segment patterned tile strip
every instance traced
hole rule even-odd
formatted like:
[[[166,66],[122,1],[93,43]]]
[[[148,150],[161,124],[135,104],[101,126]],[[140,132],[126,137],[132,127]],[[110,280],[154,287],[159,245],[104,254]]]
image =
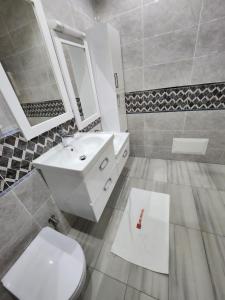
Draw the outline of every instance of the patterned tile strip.
[[[63,128],[69,133],[74,133],[78,131],[75,121],[75,119],[72,119],[63,124],[44,133],[37,137],[36,137],[29,141],[27,141],[20,132],[14,134],[0,139],[0,193],[6,189],[24,176],[32,170],[32,161],[56,145],[61,142],[61,138],[59,134],[59,129]],[[89,131],[101,122],[100,118],[99,118],[84,129],[83,132],[87,132]]]
[[[65,111],[64,106],[62,100],[51,100],[47,101],[32,103],[22,103],[22,107],[27,117],[52,117],[60,115],[64,113]]]
[[[192,111],[203,110],[225,110],[225,83],[217,83],[215,84],[207,84],[191,86],[180,87],[141,91],[127,93],[125,98],[127,114],[138,113],[147,113],[164,112],[187,111],[194,110]]]

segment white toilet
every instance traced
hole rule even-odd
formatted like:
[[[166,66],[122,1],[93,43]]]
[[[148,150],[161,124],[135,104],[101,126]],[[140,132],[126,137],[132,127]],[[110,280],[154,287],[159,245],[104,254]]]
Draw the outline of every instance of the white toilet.
[[[86,263],[84,254],[82,249],[78,242],[48,227],[44,227],[41,231],[3,278],[2,282],[6,289],[7,289],[20,300],[62,300],[75,299],[79,296],[85,281],[86,275]]]

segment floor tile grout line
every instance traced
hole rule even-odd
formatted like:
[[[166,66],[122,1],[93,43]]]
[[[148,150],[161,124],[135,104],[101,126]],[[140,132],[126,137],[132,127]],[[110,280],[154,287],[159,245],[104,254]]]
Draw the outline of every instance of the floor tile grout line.
[[[204,233],[215,236],[222,238],[225,238],[225,233],[224,235],[220,233],[208,231],[204,229],[200,228],[199,229],[182,224],[173,221],[169,221],[169,224],[172,225],[183,227],[183,228],[196,231],[203,233]],[[86,235],[97,239],[103,243],[103,244],[105,243],[109,245],[113,244],[114,243],[104,238],[101,239],[94,236],[89,233],[86,233],[79,230],[73,227],[72,228],[71,230],[75,230],[80,231],[78,232]],[[126,209],[122,210],[116,208],[112,209],[115,210],[119,212],[124,212],[125,210]],[[77,239],[77,236],[72,236],[71,234],[71,238]],[[99,252],[97,259],[98,260],[100,254]],[[68,236],[70,233],[69,231]],[[102,250],[102,247],[101,248]],[[101,253],[101,250],[100,251]]]
[[[144,180],[145,181],[149,181],[167,184],[173,185],[182,186],[193,188],[203,189],[215,191],[221,192],[225,192],[225,186],[224,189],[216,187],[214,188],[212,187],[198,186],[189,185],[184,183],[180,183],[168,181],[167,182],[158,180],[154,180],[153,178],[151,179],[152,178],[139,177],[128,175],[126,175],[127,178],[131,178]]]
[[[170,222],[170,225],[178,226],[186,229],[196,231],[202,233],[209,234],[207,235],[212,235],[216,237],[224,238],[225,240],[225,235],[220,234],[216,233],[212,233],[212,232],[201,229],[198,229],[190,227],[176,223]]]
[[[105,273],[102,271],[98,269],[92,267],[92,269],[93,269],[98,272],[113,280],[114,280],[124,285],[126,285],[128,284],[118,279],[111,276],[106,273]]]
[[[127,287],[131,288],[137,291],[142,294],[143,294],[156,300],[160,300],[160,299],[148,294],[145,292],[136,288],[137,287],[130,286],[132,285],[127,284]]]
[[[208,235],[212,235],[216,237],[223,238],[225,239],[225,234],[223,235],[218,233],[214,233],[209,231],[204,230],[200,230],[202,234],[203,233],[204,233]]]
[[[92,267],[90,267],[94,270],[98,272],[111,279],[112,280],[114,280],[120,283],[121,284],[125,285],[127,287],[133,288],[135,290],[149,297],[152,297],[154,299],[159,300],[159,299],[142,291],[136,288],[131,285],[129,285],[129,284],[119,280],[119,279],[113,277],[104,272]]]
[[[201,231],[201,235],[204,249],[206,261],[207,262],[207,266],[209,274],[212,287],[213,292],[215,299],[217,299],[216,294],[216,289],[213,282],[213,278],[212,276],[210,267],[207,253],[205,242],[204,237],[202,232]]]

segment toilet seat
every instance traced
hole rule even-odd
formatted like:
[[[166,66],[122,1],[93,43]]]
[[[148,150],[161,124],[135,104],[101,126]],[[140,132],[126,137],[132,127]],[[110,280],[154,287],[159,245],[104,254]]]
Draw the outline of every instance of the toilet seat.
[[[48,227],[44,227],[40,232],[4,277],[2,280],[3,285],[14,295],[21,300],[52,300],[67,300],[79,293],[85,280],[86,272],[86,266],[85,257],[82,249],[78,242]]]

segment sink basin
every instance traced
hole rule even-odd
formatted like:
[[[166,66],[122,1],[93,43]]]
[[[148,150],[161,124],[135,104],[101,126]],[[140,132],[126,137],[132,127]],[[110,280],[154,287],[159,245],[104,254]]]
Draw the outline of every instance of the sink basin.
[[[105,140],[105,136],[99,136],[93,135],[95,136],[90,135],[86,136],[87,135],[82,135],[84,136],[80,136],[78,139],[74,138],[76,139],[72,142],[72,146],[77,150],[85,155],[88,155],[98,150],[103,145],[104,145]]]
[[[113,133],[77,133],[70,141],[69,147],[64,148],[61,143],[48,151],[35,160],[33,161],[33,165],[40,169],[48,168],[50,167],[54,168],[71,170],[77,172],[84,173],[88,171],[95,162],[95,158],[100,155],[102,150],[106,144],[112,142],[113,138]]]

